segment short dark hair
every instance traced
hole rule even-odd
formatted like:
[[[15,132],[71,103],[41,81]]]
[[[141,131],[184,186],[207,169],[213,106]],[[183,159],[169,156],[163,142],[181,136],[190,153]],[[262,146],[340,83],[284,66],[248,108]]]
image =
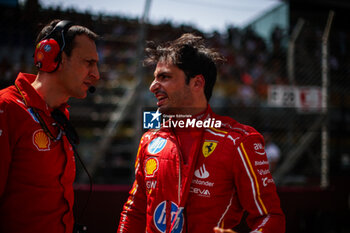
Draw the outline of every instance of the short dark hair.
[[[219,53],[205,46],[203,38],[190,33],[185,33],[179,38],[173,41],[163,43],[157,46],[153,41],[149,42],[145,51],[146,53],[146,57],[144,61],[144,65],[154,65],[161,61],[171,62],[172,64],[176,66],[184,72],[186,76],[186,83],[189,83],[190,79],[200,74],[204,76],[205,82],[204,92],[208,102],[211,97],[213,88],[216,81],[217,72],[216,63],[220,61],[221,62],[225,60]]]
[[[71,55],[72,50],[75,46],[74,40],[75,36],[80,35],[84,35],[88,36],[91,40],[96,41],[99,37],[97,34],[93,32],[89,29],[83,26],[77,25],[76,26],[73,22],[71,27],[70,26],[65,34],[64,38],[65,40],[65,46],[63,50],[67,55],[69,58]],[[36,39],[35,44],[37,44],[51,33],[57,24],[63,20],[56,19],[54,20],[53,20],[45,26],[43,28],[38,35]],[[48,38],[52,38],[59,42],[59,44],[62,44],[62,37],[59,31],[56,32],[51,34]]]

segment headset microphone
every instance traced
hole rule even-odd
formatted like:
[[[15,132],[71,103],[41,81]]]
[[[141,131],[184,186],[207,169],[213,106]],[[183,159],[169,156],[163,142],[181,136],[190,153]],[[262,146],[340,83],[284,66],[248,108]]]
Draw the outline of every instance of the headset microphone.
[[[90,86],[88,89],[88,90],[92,95],[96,90],[96,88],[94,86]]]

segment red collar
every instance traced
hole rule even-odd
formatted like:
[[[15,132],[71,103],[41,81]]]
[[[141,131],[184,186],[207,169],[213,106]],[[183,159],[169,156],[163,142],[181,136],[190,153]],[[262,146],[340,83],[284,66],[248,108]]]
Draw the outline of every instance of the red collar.
[[[32,107],[40,110],[44,112],[46,113],[44,114],[50,115],[50,114],[53,109],[46,104],[46,103],[34,88],[31,84],[35,81],[36,77],[36,75],[24,73],[19,73],[15,82],[16,86],[19,88],[25,99],[25,101],[27,105],[27,107]],[[61,106],[60,107],[61,110],[65,109],[70,106],[66,103]]]
[[[207,104],[207,106],[206,110],[200,113],[193,116],[193,118],[196,118],[198,120],[204,120],[208,118],[212,117],[213,113],[212,115],[213,112],[209,104]]]

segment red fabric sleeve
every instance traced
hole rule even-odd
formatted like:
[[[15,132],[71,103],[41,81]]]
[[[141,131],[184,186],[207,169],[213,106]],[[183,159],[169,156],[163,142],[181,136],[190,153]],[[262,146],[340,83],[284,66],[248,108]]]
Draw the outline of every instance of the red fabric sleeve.
[[[7,104],[4,100],[0,98],[0,146],[1,150],[0,157],[0,197],[1,197],[4,191],[6,185],[11,159],[11,152],[9,131],[8,127],[9,123],[7,117]]]
[[[147,203],[146,190],[144,184],[144,178],[142,166],[142,138],[140,143],[136,159],[135,166],[135,180],[132,188],[129,193],[129,197],[127,201],[124,205],[120,220],[119,225],[117,232],[119,233],[132,232],[132,233],[145,232],[146,230],[146,217]]]
[[[247,223],[253,232],[274,233],[281,233],[285,232],[285,217],[280,207],[280,202],[272,176],[269,170],[269,166],[264,147],[264,141],[262,136],[257,133],[253,133],[245,138],[244,140],[237,145],[237,153],[238,153],[234,167],[236,173],[235,178],[239,199],[243,207],[249,214],[247,218]]]

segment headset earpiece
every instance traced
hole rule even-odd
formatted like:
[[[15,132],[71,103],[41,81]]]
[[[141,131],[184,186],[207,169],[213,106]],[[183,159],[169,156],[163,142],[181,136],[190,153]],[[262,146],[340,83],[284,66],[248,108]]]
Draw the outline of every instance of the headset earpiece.
[[[41,71],[52,72],[56,71],[59,66],[61,59],[61,54],[65,46],[65,35],[69,28],[73,25],[71,21],[63,20],[56,24],[52,31],[39,42],[36,47],[34,55],[34,63],[37,68]],[[57,38],[59,40],[55,40],[53,37]]]
[[[56,58],[60,52],[60,47],[56,40],[52,39],[46,39],[41,41],[37,44],[36,49],[34,55],[34,61],[35,65],[40,71],[51,72],[55,71],[58,66],[58,62]]]

